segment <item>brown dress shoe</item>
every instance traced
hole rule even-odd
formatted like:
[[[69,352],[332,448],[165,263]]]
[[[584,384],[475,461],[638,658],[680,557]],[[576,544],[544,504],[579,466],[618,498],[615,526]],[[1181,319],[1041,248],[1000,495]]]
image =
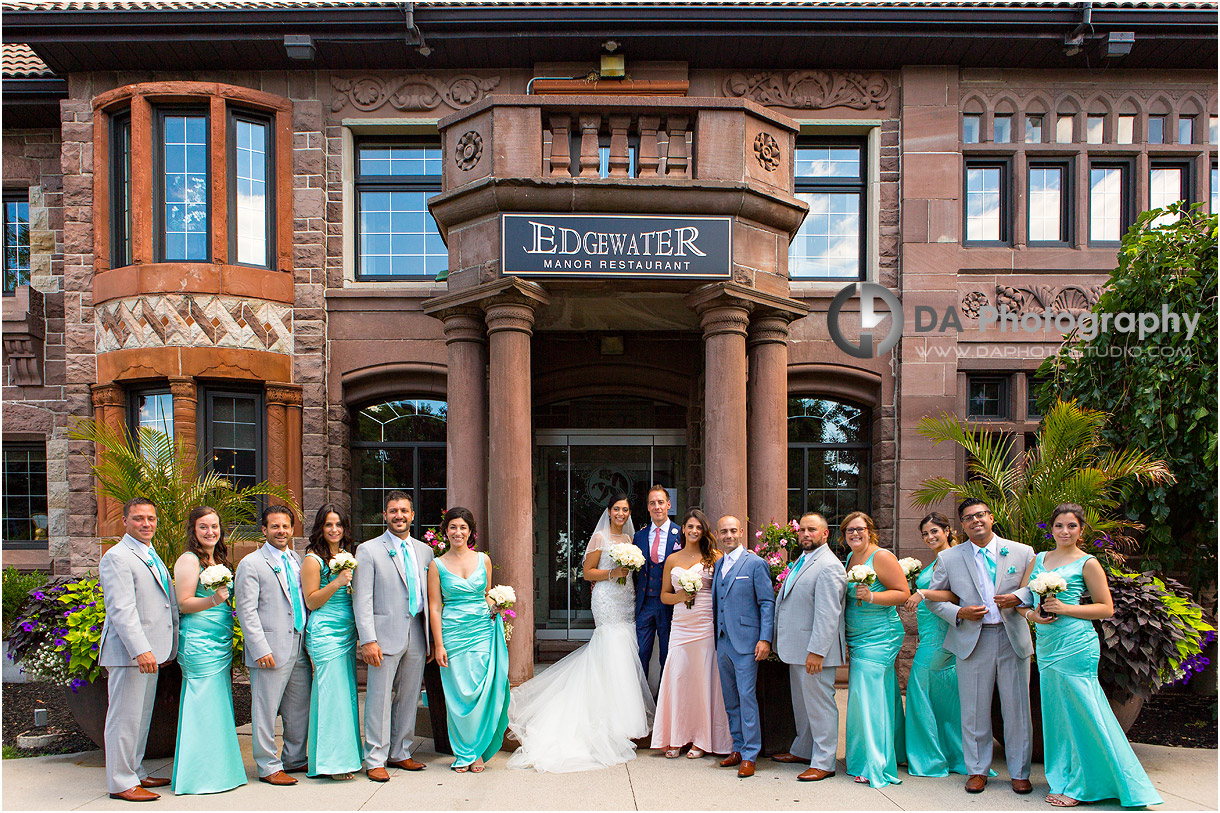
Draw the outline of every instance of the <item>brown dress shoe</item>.
[[[366,772],[367,777],[371,780],[377,782],[389,782],[390,777],[387,771],[384,767],[379,767],[375,768],[369,769]]]
[[[778,753],[771,756],[770,759],[776,762],[788,764],[793,764],[806,762],[807,761],[793,754],[784,752],[786,753]]]
[[[797,779],[801,781],[819,781],[829,777],[835,776],[835,771],[827,771],[811,767],[798,775]]]
[[[965,787],[966,792],[971,793],[981,793],[984,789],[987,783],[987,777],[984,775],[970,775],[967,780]]]
[[[136,786],[120,793],[109,793],[110,798],[133,802],[146,802],[156,800],[160,798],[159,794],[153,793],[139,786]]]
[[[288,786],[297,784],[298,780],[289,776],[282,770],[281,770],[267,776],[260,776],[258,781],[279,786]]]
[[[734,751],[718,763],[722,767],[734,767],[740,765],[742,761],[741,754]]]
[[[298,766],[288,767],[283,767],[283,772],[290,774],[295,773],[306,773],[308,769],[308,764],[306,763]]]
[[[1019,794],[1028,794],[1032,792],[1033,786],[1029,779],[1012,779],[1011,783],[1013,791]]]
[[[419,771],[425,769],[426,765],[410,757],[405,758],[407,759],[395,761],[388,761],[387,764],[394,767],[410,771]]]
[[[755,771],[755,763],[752,761],[742,761],[737,772],[738,777],[749,777],[754,775]]]
[[[143,780],[141,780],[140,785],[143,788],[151,788],[167,786],[171,784],[171,780],[169,778],[147,777]]]

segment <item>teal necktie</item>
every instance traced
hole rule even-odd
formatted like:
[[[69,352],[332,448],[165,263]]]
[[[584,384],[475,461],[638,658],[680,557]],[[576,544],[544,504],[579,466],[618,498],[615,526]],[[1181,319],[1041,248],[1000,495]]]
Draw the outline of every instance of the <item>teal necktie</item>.
[[[808,554],[802,554],[798,559],[795,566],[786,578],[784,585],[784,597],[788,596],[792,583],[796,576],[803,567],[808,558]]]
[[[169,577],[168,570],[154,548],[150,544],[149,549],[150,557],[148,561],[149,566],[154,569],[167,595],[171,595],[170,581]]]
[[[286,551],[282,556],[285,568],[285,574],[292,603],[294,628],[298,633],[304,628],[305,620],[305,615],[300,593],[299,583],[289,555]]]
[[[413,616],[419,612],[418,582],[413,561],[408,551],[407,542],[404,540],[400,542],[404,566],[404,573],[407,583],[409,595],[409,612]]]
[[[985,559],[989,575],[993,583],[994,583],[996,575],[996,563],[989,549],[984,549]]]

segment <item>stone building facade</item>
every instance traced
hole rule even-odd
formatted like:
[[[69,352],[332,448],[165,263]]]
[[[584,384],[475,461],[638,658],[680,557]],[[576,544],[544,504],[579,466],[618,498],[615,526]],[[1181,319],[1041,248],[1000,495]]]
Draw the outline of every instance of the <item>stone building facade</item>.
[[[88,467],[93,450],[64,436],[73,417],[165,429],[199,446],[202,462],[239,478],[283,482],[300,498],[306,525],[326,501],[345,507],[363,536],[375,531],[385,490],[402,486],[416,499],[420,532],[454,503],[472,507],[501,574],[522,599],[512,649],[514,682],[529,674],[536,646],[588,636],[587,590],[577,579],[584,540],[613,489],[629,491],[644,522],[643,495],[654,480],[671,487],[677,512],[692,506],[748,517],[751,530],[811,507],[838,518],[859,507],[877,519],[885,546],[920,554],[912,493],[928,475],[964,472],[964,462],[916,433],[920,418],[944,412],[978,420],[1026,445],[1038,422],[1028,391],[1038,363],[1062,341],[1056,332],[1002,334],[979,321],[986,308],[1071,312],[1090,307],[1115,259],[1116,238],[1140,210],[1182,198],[1216,207],[1216,8],[1205,4],[1138,10],[1114,3],[1094,10],[1087,29],[1076,6],[977,8],[717,6],[690,33],[655,39],[683,10],[585,9],[564,23],[528,6],[424,3],[403,4],[202,3],[157,13],[124,3],[6,2],[3,154],[6,242],[4,321],[5,562],[72,573],[96,567],[100,540],[121,533],[117,506],[95,498]],[[533,277],[506,265],[509,215],[629,217],[656,234],[670,218],[701,218],[730,235],[718,272],[695,277],[573,269]],[[829,331],[834,297],[853,282],[876,282],[902,300],[902,338],[879,357],[859,358],[837,347]],[[862,297],[851,297],[837,320],[849,342],[861,340]],[[1110,53],[1110,31],[1135,31],[1130,54]],[[626,54],[621,79],[602,55]],[[937,314],[935,331],[919,323],[916,308]]]

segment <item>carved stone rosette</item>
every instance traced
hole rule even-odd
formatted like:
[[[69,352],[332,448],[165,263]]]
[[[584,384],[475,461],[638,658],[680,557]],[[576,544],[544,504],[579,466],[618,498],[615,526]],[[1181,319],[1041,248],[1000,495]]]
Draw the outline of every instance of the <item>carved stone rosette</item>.
[[[466,74],[445,78],[421,74],[409,74],[387,78],[371,75],[348,77],[332,76],[331,85],[336,94],[331,106],[331,112],[340,112],[347,104],[363,112],[375,111],[387,104],[398,110],[432,110],[444,103],[455,109],[463,108],[483,99],[488,93],[500,84],[500,76],[482,77]]]
[[[892,91],[891,81],[883,75],[833,71],[799,70],[786,72],[731,73],[723,82],[723,91],[726,96],[748,98],[764,105],[792,108],[817,109],[844,107],[861,110],[870,108],[885,109]]]
[[[776,139],[769,133],[761,132],[755,138],[753,147],[757,159],[761,167],[769,172],[773,172],[778,168],[781,158],[780,146]]]
[[[481,135],[473,129],[463,134],[457,143],[455,161],[460,170],[466,171],[474,168],[480,160],[483,150],[483,141]]]

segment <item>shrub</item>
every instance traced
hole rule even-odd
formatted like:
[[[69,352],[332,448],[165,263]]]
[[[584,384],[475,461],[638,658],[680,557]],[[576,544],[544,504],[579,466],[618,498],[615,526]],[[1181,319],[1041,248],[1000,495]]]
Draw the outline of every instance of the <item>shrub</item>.
[[[30,592],[45,585],[47,581],[47,576],[41,572],[36,571],[25,573],[18,571],[15,567],[9,566],[3,570],[3,599],[2,634],[4,638],[8,638],[13,623],[19,614]]]

